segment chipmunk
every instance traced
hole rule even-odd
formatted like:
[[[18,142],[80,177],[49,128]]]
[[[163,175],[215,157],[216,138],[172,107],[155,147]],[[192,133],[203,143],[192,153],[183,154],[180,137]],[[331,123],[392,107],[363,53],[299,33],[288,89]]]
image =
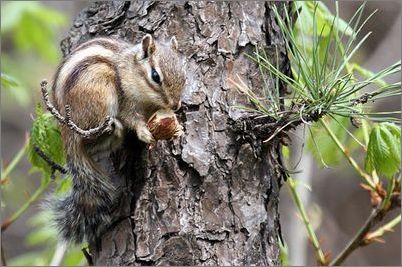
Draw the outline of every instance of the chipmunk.
[[[139,44],[133,45],[122,40],[106,38],[96,38],[79,45],[62,61],[55,74],[52,89],[54,108],[58,110],[68,104],[72,114],[64,116],[71,116],[71,120],[82,129],[94,128],[101,124],[107,116],[111,118],[111,132],[97,137],[87,138],[73,131],[66,125],[61,124],[60,129],[64,144],[68,171],[72,178],[72,189],[67,195],[50,203],[54,218],[54,222],[63,240],[79,244],[85,240],[89,242],[95,241],[111,222],[110,214],[117,197],[117,190],[106,173],[97,163],[97,159],[119,147],[122,143],[125,128],[136,132],[138,139],[146,143],[155,143],[154,138],[147,127],[147,121],[152,114],[161,109],[176,111],[180,106],[180,99],[185,83],[184,63],[178,53],[178,44],[174,37],[167,43],[158,42],[148,33]]]

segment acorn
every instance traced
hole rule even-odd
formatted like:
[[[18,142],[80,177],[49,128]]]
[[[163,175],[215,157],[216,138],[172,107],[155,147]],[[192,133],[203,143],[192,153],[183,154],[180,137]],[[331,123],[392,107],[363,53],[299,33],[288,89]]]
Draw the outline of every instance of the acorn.
[[[169,139],[173,138],[176,132],[179,127],[179,123],[175,115],[172,111],[168,110],[159,110],[153,114],[149,119],[147,123],[147,126],[150,131],[155,139],[156,140],[162,140]]]

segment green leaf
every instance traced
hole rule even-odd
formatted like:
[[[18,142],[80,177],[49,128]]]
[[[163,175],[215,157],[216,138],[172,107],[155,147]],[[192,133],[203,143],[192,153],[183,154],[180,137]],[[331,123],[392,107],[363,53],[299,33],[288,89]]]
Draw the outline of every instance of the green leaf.
[[[18,1],[16,2],[6,3],[1,13],[1,31],[3,35],[13,33],[9,36],[12,37],[14,44],[18,49],[23,51],[32,50],[38,53],[50,62],[57,62],[60,56],[57,42],[55,42],[57,32],[61,26],[65,26],[67,22],[67,19],[64,14],[45,6],[40,3],[31,1],[25,2]]]
[[[39,156],[34,149],[34,145],[38,147],[51,159],[57,164],[64,165],[65,161],[63,150],[63,144],[60,133],[55,123],[53,116],[49,113],[44,113],[40,105],[38,105],[36,111],[37,116],[33,124],[31,131],[31,135],[28,153],[29,159],[34,169],[38,169],[42,171],[46,176],[50,176],[51,172],[51,168],[48,163]]]
[[[18,24],[25,10],[32,8],[40,3],[33,1],[24,3],[15,1],[15,2],[11,1],[6,3],[3,5],[2,3],[1,14],[1,33],[3,34],[7,32],[12,31]]]
[[[3,88],[7,88],[7,89],[18,86],[19,84],[19,82],[13,77],[9,75],[2,72],[1,73],[1,85]]]
[[[309,35],[313,35],[313,32],[315,31],[319,33],[322,31],[322,36],[325,37],[329,35],[331,26],[333,23],[334,30],[343,33],[345,30],[345,35],[349,36],[353,34],[354,32],[350,25],[338,16],[336,19],[334,16],[325,4],[319,1],[315,2],[309,1],[296,1],[295,4],[297,9],[301,9],[301,10],[295,24],[297,32],[302,32]],[[314,30],[314,14],[315,16],[316,25]],[[315,13],[314,11],[317,4],[317,8]]]
[[[308,136],[307,145],[308,148],[312,153],[317,162],[321,163],[323,166],[323,162],[330,165],[335,165],[339,163],[342,157],[342,153],[336,144],[328,134],[318,123],[314,123],[312,127],[311,126],[312,136]],[[343,127],[345,127],[346,129],[349,122],[348,118],[338,116],[336,121],[332,119],[328,122],[329,126],[338,139],[343,143],[345,143],[347,138],[347,133]],[[344,125],[342,126],[340,124]]]
[[[390,123],[382,123],[375,126],[371,131],[369,141],[365,163],[365,167],[367,171],[371,173],[374,170],[383,175],[389,178],[396,174],[400,169],[401,156],[401,152],[400,148],[401,144],[400,140],[401,136],[401,132],[399,128],[395,125]]]
[[[66,254],[62,263],[62,266],[79,266],[86,265],[86,260],[84,257],[84,255],[79,246],[76,246],[69,249],[68,248],[67,254]]]
[[[38,76],[31,76],[33,72],[31,69],[27,68],[28,63],[25,60],[28,58],[24,57],[16,59],[15,57],[5,53],[2,53],[2,61],[1,66],[2,70],[2,88],[4,88],[2,97],[8,101],[3,101],[6,109],[9,105],[14,107],[15,101],[24,108],[28,106],[32,99],[32,92],[26,82],[31,81]],[[3,80],[3,76],[5,79],[7,80]]]
[[[33,50],[37,51],[40,55],[51,62],[57,62],[59,56],[57,47],[53,40],[55,39],[53,30],[46,25],[43,20],[31,13],[26,13],[22,18],[15,30],[14,36],[14,43],[22,50]]]

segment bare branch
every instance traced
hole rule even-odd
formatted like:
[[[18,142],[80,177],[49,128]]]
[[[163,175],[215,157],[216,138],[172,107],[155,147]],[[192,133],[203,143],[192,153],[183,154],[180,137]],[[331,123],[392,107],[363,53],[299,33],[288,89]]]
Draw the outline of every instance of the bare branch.
[[[382,209],[378,208],[374,208],[376,209],[373,209],[370,215],[366,220],[364,224],[359,230],[358,232],[352,239],[344,249],[329,265],[332,266],[338,266],[355,250],[359,247],[362,246],[363,242],[365,236],[379,219],[379,215]]]
[[[94,137],[98,136],[106,132],[110,132],[111,130],[111,126],[112,120],[108,115],[102,125],[99,126],[91,129],[85,130],[82,129],[75,124],[71,119],[71,109],[69,105],[65,105],[65,114],[66,112],[65,119],[65,124],[72,130],[79,134],[85,138]]]
[[[337,266],[341,265],[348,256],[359,247],[367,245],[369,242],[367,236],[372,228],[379,222],[384,218],[386,212],[395,208],[399,206],[395,203],[396,204],[391,204],[391,206],[386,209],[382,208],[380,204],[371,211],[371,213],[357,233],[347,245],[335,258],[328,266]],[[393,198],[399,200],[398,196],[394,196]]]
[[[65,122],[65,119],[51,103],[49,99],[47,88],[47,84],[48,84],[47,80],[42,80],[40,84],[41,88],[42,96],[47,110],[62,124],[66,123]]]
[[[86,130],[82,129],[75,124],[71,119],[71,109],[69,105],[65,105],[65,118],[59,112],[52,104],[49,99],[47,88],[47,81],[43,80],[41,83],[41,90],[43,99],[47,109],[59,122],[59,123],[63,124],[83,137],[86,138],[99,136],[112,130],[111,126],[113,121],[111,117],[107,116],[104,122],[100,126]]]

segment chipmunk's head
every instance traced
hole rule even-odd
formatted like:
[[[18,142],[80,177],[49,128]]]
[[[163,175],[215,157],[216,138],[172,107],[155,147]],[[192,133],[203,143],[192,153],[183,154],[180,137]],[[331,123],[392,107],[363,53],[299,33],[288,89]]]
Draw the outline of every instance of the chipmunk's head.
[[[178,44],[175,37],[172,37],[167,44],[156,42],[151,35],[147,34],[142,40],[142,57],[145,62],[144,66],[147,72],[146,78],[150,87],[158,93],[160,94],[161,99],[164,104],[164,107],[174,110],[180,109],[180,98],[184,88],[185,82],[185,69],[184,62],[178,53]]]

